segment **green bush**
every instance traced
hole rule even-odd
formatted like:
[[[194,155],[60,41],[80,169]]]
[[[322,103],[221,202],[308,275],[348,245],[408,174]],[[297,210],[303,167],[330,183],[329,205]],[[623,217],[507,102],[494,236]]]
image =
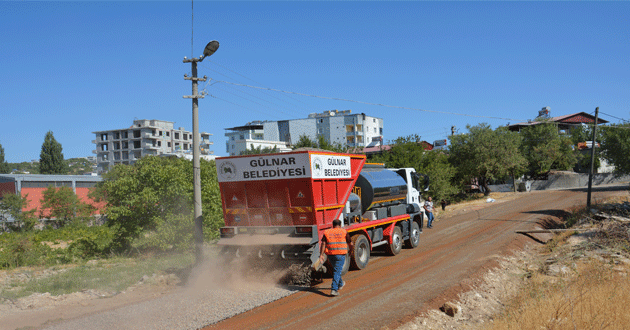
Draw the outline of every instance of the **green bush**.
[[[181,251],[190,251],[193,246],[193,236],[194,222],[191,215],[170,215],[163,221],[157,224],[156,230],[145,232],[143,236],[136,240],[133,245],[136,248],[141,251],[152,252]]]
[[[6,269],[24,266],[41,266],[47,264],[47,258],[52,249],[48,246],[34,241],[32,236],[28,235],[20,235],[4,234],[1,236],[12,236],[10,237],[5,237],[0,246],[1,251],[0,256],[0,269]]]
[[[7,269],[25,266],[44,266],[69,263],[99,257],[107,257],[110,253],[114,235],[114,230],[106,226],[98,226],[90,227],[83,225],[72,225],[59,229],[47,229],[40,231],[6,233],[0,236],[0,269]],[[66,248],[51,248],[46,242],[54,244],[65,242],[69,243]]]

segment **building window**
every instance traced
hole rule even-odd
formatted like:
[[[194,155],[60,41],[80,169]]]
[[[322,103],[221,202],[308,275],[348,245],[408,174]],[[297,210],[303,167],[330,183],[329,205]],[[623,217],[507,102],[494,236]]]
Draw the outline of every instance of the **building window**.
[[[179,133],[177,132],[174,133],[174,138],[177,139],[179,139]]]
[[[120,148],[120,144],[119,142],[115,142],[114,145],[114,150],[119,150]]]
[[[376,121],[374,117],[373,119],[373,123],[377,122]]]
[[[158,148],[159,147],[161,147],[161,141],[157,141]]]
[[[126,131],[122,132],[122,137],[123,139],[127,139],[128,137],[128,133],[129,132]]]
[[[187,140],[187,135],[185,132],[183,135],[183,140]]]
[[[120,139],[120,133],[119,132],[115,132],[114,135],[114,139]]]
[[[183,144],[184,150],[188,150],[188,144],[184,143],[186,144]]]
[[[101,147],[101,151],[108,151],[108,145],[106,144],[102,144]]]
[[[141,148],[141,141],[136,141],[132,142],[134,143],[134,148],[137,149]]]
[[[128,143],[127,141],[123,141],[122,144],[122,149],[128,149]]]
[[[171,142],[167,142],[167,147],[170,148],[171,146]]]
[[[152,130],[152,136],[156,136],[156,130]]]
[[[105,133],[106,134],[101,134],[101,141],[107,141],[107,134]]]
[[[142,135],[141,134],[140,130],[134,130],[133,132],[133,136],[134,138],[138,138]]]
[[[374,133],[377,133],[377,129],[378,128],[374,127]]]
[[[235,137],[233,136],[232,135],[231,140],[235,140]]]
[[[383,133],[383,128],[379,128],[380,132],[380,135],[384,134]]]
[[[162,131],[158,131],[158,136],[162,136],[163,134],[163,132]]]
[[[241,133],[239,137],[241,141],[242,140],[244,139],[244,135],[242,134]]]
[[[235,145],[232,145],[232,149],[235,149]]]
[[[167,131],[166,134],[167,138],[168,137],[170,136],[170,132]]]

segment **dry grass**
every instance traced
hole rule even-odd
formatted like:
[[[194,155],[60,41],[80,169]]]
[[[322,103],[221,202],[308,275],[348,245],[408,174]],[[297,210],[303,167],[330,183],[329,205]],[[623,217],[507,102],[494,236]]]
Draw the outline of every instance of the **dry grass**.
[[[630,303],[630,277],[627,273],[630,269],[626,266],[614,266],[598,261],[592,261],[588,263],[578,264],[576,275],[557,281],[549,281],[547,276],[540,274],[535,274],[525,290],[521,291],[506,307],[502,315],[495,319],[490,329],[551,329],[628,329],[630,322],[630,314],[626,311]]]

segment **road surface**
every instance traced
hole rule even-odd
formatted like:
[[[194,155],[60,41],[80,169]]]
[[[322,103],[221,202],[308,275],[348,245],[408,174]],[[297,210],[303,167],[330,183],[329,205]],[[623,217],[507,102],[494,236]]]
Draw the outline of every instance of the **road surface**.
[[[412,320],[417,316],[431,309],[436,309],[445,302],[456,298],[458,293],[466,290],[488,270],[496,265],[497,256],[508,254],[533,240],[514,231],[532,229],[542,220],[566,214],[566,210],[586,205],[586,189],[567,190],[541,191],[520,194],[516,199],[480,204],[463,210],[448,212],[436,222],[433,229],[424,228],[419,247],[412,249],[404,249],[398,256],[390,257],[382,253],[374,252],[366,269],[359,271],[350,271],[344,278],[346,284],[338,297],[329,297],[331,279],[327,279],[321,284],[207,327],[206,329],[392,329]],[[594,188],[592,203],[613,195],[628,196],[627,184]]]

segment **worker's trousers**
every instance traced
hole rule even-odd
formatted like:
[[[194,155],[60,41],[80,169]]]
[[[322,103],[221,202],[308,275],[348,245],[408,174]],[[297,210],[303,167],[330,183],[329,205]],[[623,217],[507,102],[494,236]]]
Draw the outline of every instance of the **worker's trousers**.
[[[341,283],[342,283],[341,276],[341,275],[345,261],[346,256],[345,254],[343,255],[329,255],[328,258],[333,268],[333,278],[331,288],[333,290],[338,290]]]

